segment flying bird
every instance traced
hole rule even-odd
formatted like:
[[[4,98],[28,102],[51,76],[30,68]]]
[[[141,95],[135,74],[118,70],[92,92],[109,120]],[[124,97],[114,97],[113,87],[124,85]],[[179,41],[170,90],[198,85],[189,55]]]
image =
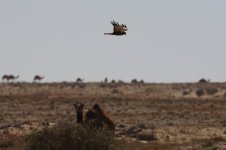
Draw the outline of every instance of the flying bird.
[[[122,24],[120,25],[117,21],[116,23],[113,19],[113,21],[111,21],[111,23],[113,26],[113,33],[104,33],[104,35],[118,35],[116,36],[126,35],[126,31],[128,30],[126,25]]]

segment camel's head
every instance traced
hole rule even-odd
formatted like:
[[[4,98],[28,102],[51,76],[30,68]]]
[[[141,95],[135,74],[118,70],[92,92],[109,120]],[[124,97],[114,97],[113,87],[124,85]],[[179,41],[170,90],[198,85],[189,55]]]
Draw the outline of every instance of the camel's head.
[[[98,104],[94,104],[93,109],[99,113],[103,113],[103,111]]]
[[[74,105],[76,112],[80,112],[83,111],[84,105],[83,103],[77,103],[79,104],[74,104]]]

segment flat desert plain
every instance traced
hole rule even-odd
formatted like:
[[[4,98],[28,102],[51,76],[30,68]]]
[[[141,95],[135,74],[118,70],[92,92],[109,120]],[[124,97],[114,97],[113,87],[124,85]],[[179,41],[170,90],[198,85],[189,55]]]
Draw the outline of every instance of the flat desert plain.
[[[97,102],[104,111],[106,115],[112,119],[116,125],[116,133],[115,138],[124,139],[131,145],[131,149],[179,149],[183,150],[190,149],[226,149],[226,83],[132,83],[75,83],[71,82],[53,83],[33,83],[19,82],[17,83],[0,83],[0,146],[6,141],[11,141],[12,145],[7,147],[2,146],[0,149],[10,150],[19,149],[24,137],[32,131],[43,126],[52,126],[57,122],[61,120],[67,120],[76,123],[76,114],[73,104],[81,102],[85,104],[84,112],[89,109]]]

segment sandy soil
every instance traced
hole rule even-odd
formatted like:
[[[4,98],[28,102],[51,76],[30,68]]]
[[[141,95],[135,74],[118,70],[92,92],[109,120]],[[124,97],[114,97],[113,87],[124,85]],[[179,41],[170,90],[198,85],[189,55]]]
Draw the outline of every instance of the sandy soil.
[[[34,129],[39,128],[45,125],[54,125],[57,121],[65,119],[76,123],[76,118],[73,103],[81,102],[85,103],[85,109],[91,108],[93,104],[98,103],[104,110],[107,115],[116,123],[117,127],[116,138],[126,138],[132,144],[137,141],[145,146],[142,149],[178,149],[209,149],[213,148],[220,149],[226,149],[226,83],[195,83],[161,84],[156,83],[148,84],[135,84],[115,83],[111,84],[97,83],[64,83],[44,83],[40,84],[36,83],[4,83],[0,84],[0,140],[10,139],[14,141],[19,141],[22,137],[30,132]]]

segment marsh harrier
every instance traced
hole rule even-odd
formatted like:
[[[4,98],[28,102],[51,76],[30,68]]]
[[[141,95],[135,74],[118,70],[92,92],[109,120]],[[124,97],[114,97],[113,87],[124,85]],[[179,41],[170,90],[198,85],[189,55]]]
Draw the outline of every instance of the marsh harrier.
[[[113,33],[104,33],[104,35],[116,35],[121,36],[122,35],[126,35],[126,32],[124,32],[128,30],[126,25],[122,24],[120,25],[117,21],[116,23],[113,19],[113,21],[111,21],[111,23],[113,26]]]

